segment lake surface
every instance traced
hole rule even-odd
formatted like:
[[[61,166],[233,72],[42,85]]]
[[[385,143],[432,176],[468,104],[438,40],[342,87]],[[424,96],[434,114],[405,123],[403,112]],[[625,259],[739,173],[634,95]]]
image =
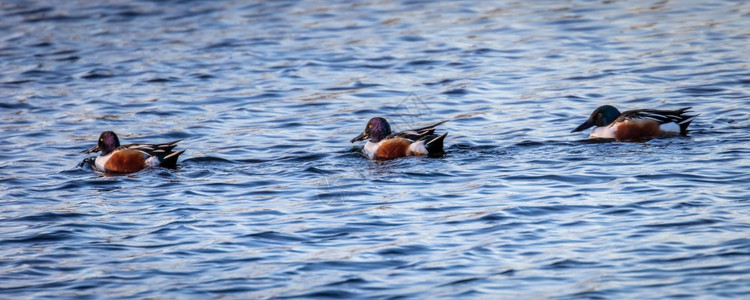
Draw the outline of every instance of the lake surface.
[[[585,299],[750,298],[750,3],[743,1],[515,1],[435,3],[431,1],[37,1],[0,1],[0,299],[89,298],[384,298]],[[571,133],[598,105],[611,104],[623,110],[643,108],[672,109],[690,106],[699,114],[687,136],[636,143],[586,141],[587,132]],[[445,157],[369,162],[349,140],[362,131],[369,117],[385,116],[398,131],[449,119],[437,132],[448,132]],[[157,168],[123,176],[110,176],[93,170],[93,155],[83,154],[105,129],[117,132],[123,143],[158,143],[183,138],[178,149],[186,149],[176,170]]]

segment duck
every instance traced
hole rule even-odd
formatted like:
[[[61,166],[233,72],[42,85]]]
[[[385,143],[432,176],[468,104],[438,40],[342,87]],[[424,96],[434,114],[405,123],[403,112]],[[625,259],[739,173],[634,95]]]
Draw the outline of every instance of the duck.
[[[435,127],[447,121],[448,120],[441,121],[425,127],[393,133],[392,133],[390,125],[386,119],[381,117],[373,117],[367,123],[362,133],[350,140],[351,143],[367,140],[363,148],[363,152],[370,160],[389,160],[402,157],[413,156],[439,157],[444,155],[443,145],[447,132],[439,135],[435,133]]]
[[[665,110],[645,109],[629,110],[621,113],[618,109],[611,105],[604,105],[595,109],[586,121],[571,131],[571,133],[579,132],[592,127],[596,127],[590,133],[589,138],[609,138],[622,141],[647,139],[678,135],[686,135],[688,127],[691,123],[698,115],[690,115],[688,111],[693,107],[686,107],[674,110]]]
[[[95,167],[102,172],[124,174],[137,172],[146,168],[158,166],[168,168],[175,168],[178,158],[185,150],[173,152],[173,150],[181,140],[160,144],[135,144],[121,145],[117,135],[112,131],[104,131],[100,135],[97,145],[86,151],[87,154],[100,152],[100,154],[95,160]]]

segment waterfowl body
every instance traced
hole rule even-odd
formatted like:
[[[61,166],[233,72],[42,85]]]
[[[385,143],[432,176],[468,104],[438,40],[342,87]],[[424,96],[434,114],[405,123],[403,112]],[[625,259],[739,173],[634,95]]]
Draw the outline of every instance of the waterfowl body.
[[[440,135],[435,134],[435,127],[445,122],[445,120],[426,127],[394,133],[392,135],[389,123],[384,118],[376,117],[369,120],[363,132],[359,135],[351,140],[352,144],[357,141],[368,140],[363,149],[364,154],[370,159],[381,160],[385,160],[409,156],[423,156],[436,157],[444,154],[443,147],[443,142],[448,133]]]
[[[97,146],[90,149],[85,153],[102,152],[95,160],[95,167],[103,172],[114,173],[131,173],[139,171],[148,167],[158,166],[170,168],[175,168],[178,157],[185,151],[183,150],[172,152],[172,150],[180,140],[162,144],[137,144],[121,145],[117,136],[113,131],[106,131],[101,133]]]
[[[612,138],[618,140],[634,140],[654,138],[671,135],[686,135],[688,127],[697,115],[689,115],[685,113],[692,107],[687,107],[675,110],[661,110],[643,109],[626,111],[622,113],[614,107],[609,105],[605,105],[597,108],[584,123],[575,128],[571,133],[581,131],[596,126],[590,133],[590,138]]]

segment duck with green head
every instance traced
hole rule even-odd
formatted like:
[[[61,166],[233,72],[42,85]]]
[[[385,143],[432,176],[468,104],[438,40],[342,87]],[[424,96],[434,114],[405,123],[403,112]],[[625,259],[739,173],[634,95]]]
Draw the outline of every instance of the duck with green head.
[[[621,113],[618,109],[610,105],[604,105],[595,109],[586,121],[570,132],[572,133],[582,131],[589,128],[594,127],[589,136],[591,138],[612,138],[618,140],[634,140],[647,139],[671,135],[686,135],[688,127],[697,115],[689,115],[685,113],[692,107],[687,107],[675,110],[661,110],[643,109],[626,111]]]

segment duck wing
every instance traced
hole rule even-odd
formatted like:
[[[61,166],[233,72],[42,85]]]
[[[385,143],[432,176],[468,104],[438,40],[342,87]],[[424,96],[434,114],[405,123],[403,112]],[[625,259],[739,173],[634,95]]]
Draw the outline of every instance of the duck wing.
[[[414,141],[420,140],[424,138],[434,134],[435,130],[435,127],[448,121],[449,120],[444,120],[439,122],[420,128],[408,130],[403,131],[389,135],[387,138],[397,138],[395,137],[405,138]]]
[[[159,144],[131,144],[120,146],[123,148],[128,149],[132,149],[141,151],[151,156],[156,156],[163,157],[173,152],[172,151],[177,145],[181,140],[176,140],[171,142]]]
[[[644,109],[627,111],[621,114],[616,121],[620,121],[638,119],[650,119],[656,121],[660,124],[670,123],[675,122],[673,123],[681,124],[692,121],[697,115],[686,115],[687,111],[693,107],[686,107],[675,110],[658,110]]]

